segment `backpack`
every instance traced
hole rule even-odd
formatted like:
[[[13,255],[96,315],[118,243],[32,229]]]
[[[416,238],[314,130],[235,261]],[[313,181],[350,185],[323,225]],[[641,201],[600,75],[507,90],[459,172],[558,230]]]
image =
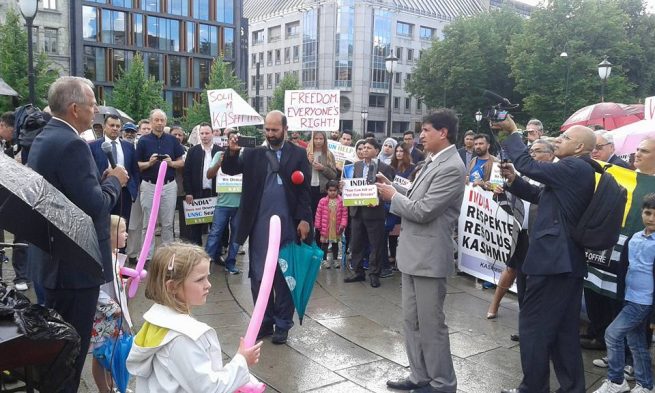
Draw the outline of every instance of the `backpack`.
[[[43,112],[37,107],[31,104],[27,104],[16,109],[15,112],[14,135],[14,141],[22,148],[29,148],[36,137],[42,130],[51,118],[49,114]]]
[[[577,224],[572,230],[571,235],[574,241],[587,249],[600,251],[610,249],[616,245],[620,234],[627,198],[627,190],[616,182],[613,176],[605,171],[597,162],[588,157],[581,157],[594,168],[595,172],[600,173],[600,177],[596,185],[596,189],[589,204]]]

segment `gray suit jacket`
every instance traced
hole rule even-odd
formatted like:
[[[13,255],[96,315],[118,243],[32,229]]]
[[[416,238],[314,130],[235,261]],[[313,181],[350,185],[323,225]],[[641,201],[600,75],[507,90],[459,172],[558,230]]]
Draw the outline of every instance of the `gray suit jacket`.
[[[428,277],[446,277],[452,274],[454,270],[453,239],[452,235],[454,226],[458,219],[464,191],[464,178],[466,171],[464,165],[455,148],[451,147],[440,155],[427,169],[418,174],[412,188],[407,196],[397,193],[392,199],[390,212],[402,218],[397,257],[398,268],[402,273]]]

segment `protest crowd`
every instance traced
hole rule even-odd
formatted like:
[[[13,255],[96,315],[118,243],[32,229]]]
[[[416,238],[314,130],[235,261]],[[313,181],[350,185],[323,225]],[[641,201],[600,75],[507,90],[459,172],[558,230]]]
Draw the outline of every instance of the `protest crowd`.
[[[376,139],[374,133],[358,137],[350,130],[291,132],[286,114],[271,110],[262,121],[263,143],[251,147],[236,127],[219,127],[203,122],[188,130],[170,122],[165,111],[153,107],[149,117],[132,124],[111,113],[94,124],[97,107],[91,82],[80,77],[62,77],[50,86],[43,127],[29,145],[16,152],[19,110],[0,115],[0,135],[5,157],[38,173],[92,220],[104,273],[101,277],[79,270],[74,262],[32,244],[12,250],[13,287],[20,292],[33,288],[38,304],[54,309],[80,336],[80,348],[62,392],[77,392],[88,348],[94,351],[132,327],[124,291],[139,280],[120,275],[116,262],[123,257],[126,268],[148,268],[144,295],[155,303],[144,315],[145,324],[136,333],[124,366],[136,379],[136,391],[232,392],[245,385],[259,383],[248,369],[259,361],[263,339],[285,345],[294,324],[294,300],[282,267],[275,265],[270,292],[255,343],[241,340],[237,354],[224,364],[217,332],[193,316],[190,310],[205,303],[209,292],[208,272],[218,266],[231,276],[247,272],[254,304],[264,287],[271,217],[279,217],[280,247],[301,241],[318,251],[320,270],[343,269],[345,283],[363,282],[374,291],[395,275],[401,275],[403,326],[409,369],[407,378],[386,381],[388,388],[416,392],[457,392],[457,384],[444,308],[448,276],[470,274],[494,295],[485,318],[499,318],[503,296],[516,291],[520,307],[519,322],[510,339],[519,342],[523,375],[520,386],[509,386],[500,392],[549,392],[551,363],[562,392],[586,392],[581,350],[605,350],[607,355],[594,360],[593,365],[607,369],[607,379],[595,392],[654,392],[650,351],[655,283],[655,176],[655,139],[644,139],[630,158],[615,155],[612,132],[577,125],[549,138],[540,121],[532,118],[521,131],[511,116],[490,120],[491,134],[460,130],[454,110],[438,109],[424,117],[419,134],[409,129],[399,138]],[[606,225],[604,237],[615,242],[604,249],[593,248],[573,233],[587,224],[593,202],[621,216],[621,226]],[[596,178],[602,173],[611,173],[629,199],[619,208],[608,208]],[[99,392],[112,392],[112,375],[94,358],[93,375]],[[161,244],[149,240],[148,230],[156,231]],[[30,239],[14,236],[14,243],[32,243]],[[609,276],[614,284],[611,291],[602,283]],[[581,322],[583,302],[588,320]]]

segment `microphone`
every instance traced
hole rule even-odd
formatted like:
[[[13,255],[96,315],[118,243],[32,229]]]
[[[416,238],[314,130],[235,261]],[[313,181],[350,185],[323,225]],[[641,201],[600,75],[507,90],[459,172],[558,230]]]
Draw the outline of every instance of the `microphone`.
[[[106,155],[112,169],[116,168],[116,163],[113,156],[111,143],[107,141],[106,141],[102,143],[101,148],[102,150],[105,154]]]
[[[502,97],[499,95],[491,91],[487,90],[483,90],[483,96],[492,100],[498,103],[502,103],[505,107],[510,108],[515,108],[519,106],[517,104],[513,104],[506,98]]]

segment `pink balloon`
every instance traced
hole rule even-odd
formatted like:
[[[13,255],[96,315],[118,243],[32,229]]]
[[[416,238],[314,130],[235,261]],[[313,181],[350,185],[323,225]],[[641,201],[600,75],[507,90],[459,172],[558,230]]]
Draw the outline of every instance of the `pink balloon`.
[[[136,294],[140,281],[145,279],[147,275],[147,271],[143,269],[145,263],[153,240],[163,186],[167,168],[167,161],[161,161],[159,169],[153,199],[152,208],[150,213],[148,225],[141,252],[135,269],[127,267],[122,267],[120,271],[122,275],[133,277],[128,292],[128,297],[133,298]]]
[[[279,216],[273,215],[270,220],[269,227],[269,239],[263,276],[259,292],[253,312],[244,340],[244,345],[249,348],[256,343],[256,338],[260,329],[263,319],[271,290],[276,268],[277,267],[281,233],[281,224]],[[262,382],[255,384],[249,383],[236,390],[240,393],[262,393],[267,386]]]

